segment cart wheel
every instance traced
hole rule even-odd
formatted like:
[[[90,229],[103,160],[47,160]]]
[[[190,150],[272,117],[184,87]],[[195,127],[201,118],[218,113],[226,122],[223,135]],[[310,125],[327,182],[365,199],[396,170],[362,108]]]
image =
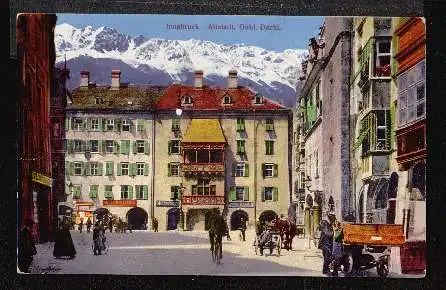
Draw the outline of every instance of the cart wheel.
[[[377,272],[380,277],[387,277],[389,273],[388,264],[384,263],[381,263],[377,265]]]

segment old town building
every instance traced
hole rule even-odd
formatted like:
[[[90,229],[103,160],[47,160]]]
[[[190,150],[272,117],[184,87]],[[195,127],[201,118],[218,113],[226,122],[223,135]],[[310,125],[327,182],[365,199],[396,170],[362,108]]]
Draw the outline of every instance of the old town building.
[[[29,218],[35,222],[34,231],[36,240],[42,243],[51,240],[53,231],[52,225],[53,215],[52,170],[50,139],[50,97],[52,85],[53,69],[55,57],[54,38],[53,34],[57,16],[53,14],[32,14],[20,14],[17,18],[17,39],[18,45],[17,54],[20,61],[19,75],[20,79],[18,125],[19,134],[18,151],[18,171],[19,225],[23,225],[25,219]]]
[[[394,20],[395,27],[394,40],[395,47],[394,56],[397,62],[396,73],[397,93],[394,98],[397,115],[396,130],[396,158],[398,169],[396,173],[398,182],[397,186],[398,192],[396,206],[395,223],[403,224],[407,243],[401,249],[401,272],[406,273],[423,273],[426,268],[425,258],[426,254],[426,88],[425,84],[426,72],[425,56],[426,44],[426,35],[424,19],[416,17],[403,17]]]
[[[202,71],[195,71],[193,85],[174,84],[165,91],[157,106],[155,118],[155,162],[156,172],[154,177],[156,193],[155,198],[155,215],[160,223],[160,229],[177,229],[177,222],[181,223],[179,228],[190,230],[207,228],[207,214],[211,208],[219,208],[227,217],[230,228],[234,229],[238,228],[241,216],[245,218],[249,225],[253,225],[256,219],[271,219],[282,214],[286,217],[290,199],[290,152],[288,146],[291,131],[289,125],[291,116],[289,110],[248,88],[239,86],[236,71],[229,71],[228,84],[225,88],[218,87],[214,88],[206,86]]]
[[[297,130],[298,139],[295,152],[299,155],[298,178],[295,182],[296,192],[305,193],[305,221],[306,231],[310,236],[316,231],[323,213],[329,210],[334,212],[339,220],[349,220],[353,210],[349,189],[350,185],[349,126],[349,89],[348,84],[350,73],[350,34],[352,22],[350,18],[342,18],[326,17],[319,34],[319,39],[311,38],[309,46],[309,58],[303,62],[304,74],[301,78],[303,84],[298,96],[298,118],[295,122],[299,124]]]
[[[153,135],[153,106],[163,89],[158,87],[136,86],[120,83],[120,71],[111,71],[111,86],[98,86],[90,82],[88,71],[82,71],[80,87],[74,90],[67,105],[65,122],[66,138],[65,172],[66,176],[65,191],[68,197],[66,205],[72,208],[78,224],[81,218],[85,222],[88,217],[98,219],[105,214],[115,215],[132,224],[134,229],[141,229],[150,225],[149,217],[153,215],[151,204],[153,195],[153,186],[151,182],[154,170]]]

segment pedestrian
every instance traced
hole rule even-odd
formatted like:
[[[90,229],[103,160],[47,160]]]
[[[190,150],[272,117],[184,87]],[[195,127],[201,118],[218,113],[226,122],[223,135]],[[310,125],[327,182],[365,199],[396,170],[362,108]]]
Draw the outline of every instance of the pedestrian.
[[[343,242],[344,236],[342,226],[340,222],[336,220],[335,224],[334,229],[333,254],[333,276],[338,276],[338,273],[343,255]]]
[[[26,219],[24,227],[21,231],[19,236],[18,245],[18,266],[20,270],[25,273],[30,273],[29,268],[32,262],[33,258],[37,253],[34,240],[32,236],[32,229],[34,222],[30,219]]]
[[[93,249],[94,255],[101,255],[101,251],[105,249],[104,240],[104,233],[100,225],[99,221],[97,221],[93,230],[93,245],[94,243]]]
[[[153,220],[153,226],[154,232],[158,232],[158,222],[157,218],[154,217]]]
[[[110,233],[112,233],[113,227],[113,220],[110,216],[108,223],[108,225]]]
[[[62,222],[59,226],[55,234],[55,240],[53,254],[56,258],[59,258],[64,256],[69,257],[72,259],[76,256],[76,252],[72,238],[70,233],[69,228],[70,225],[66,222]]]
[[[128,223],[128,227],[127,227],[130,233],[132,233],[132,224],[130,223]]]
[[[87,229],[87,233],[90,233],[91,228],[92,224],[92,220],[91,222],[90,216],[87,220],[86,225]]]
[[[228,225],[226,221],[225,222],[225,232],[227,239],[227,241],[232,241],[231,237],[230,236],[229,226]]]
[[[117,228],[118,232],[121,233],[123,232],[122,227],[123,227],[123,223],[121,218],[118,219]]]
[[[336,220],[335,216],[333,212],[327,212],[327,218],[322,220],[319,226],[320,233],[320,237],[318,245],[318,248],[322,250],[323,256],[323,265],[322,274],[328,274],[329,270],[329,266],[332,260],[333,240],[333,236],[334,234],[333,229],[333,225]]]
[[[241,233],[242,240],[245,241],[245,232],[247,227],[246,225],[246,221],[244,217],[241,217],[240,222],[239,229]]]
[[[82,233],[83,225],[83,220],[81,217],[80,222],[78,226],[79,232]]]

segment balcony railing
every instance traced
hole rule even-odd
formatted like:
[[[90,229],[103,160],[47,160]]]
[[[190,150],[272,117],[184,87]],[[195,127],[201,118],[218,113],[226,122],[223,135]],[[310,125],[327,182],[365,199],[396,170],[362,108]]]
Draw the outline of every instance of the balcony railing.
[[[182,172],[219,172],[223,173],[225,169],[224,167],[224,163],[183,163],[182,165],[181,163],[181,168]]]
[[[225,202],[225,197],[223,196],[211,195],[186,195],[182,197],[182,205],[223,205]]]

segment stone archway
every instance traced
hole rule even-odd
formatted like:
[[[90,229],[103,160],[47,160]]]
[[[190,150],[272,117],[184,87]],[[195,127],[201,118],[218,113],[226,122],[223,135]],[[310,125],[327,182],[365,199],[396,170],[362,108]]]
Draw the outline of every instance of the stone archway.
[[[278,217],[277,213],[271,210],[265,210],[267,211],[263,211],[259,217],[259,220],[262,221],[266,222],[270,222]]]
[[[132,229],[137,230],[142,230],[146,228],[146,225],[148,220],[148,216],[147,212],[143,209],[139,207],[134,207],[128,211],[126,216],[127,218],[127,222]]]
[[[179,223],[180,217],[180,212],[178,208],[172,208],[168,210],[167,215],[167,230],[176,230]]]
[[[236,210],[231,214],[230,221],[230,230],[236,230],[240,228],[241,218],[243,217],[245,220],[247,222],[249,218],[248,214],[245,211],[241,210]]]

